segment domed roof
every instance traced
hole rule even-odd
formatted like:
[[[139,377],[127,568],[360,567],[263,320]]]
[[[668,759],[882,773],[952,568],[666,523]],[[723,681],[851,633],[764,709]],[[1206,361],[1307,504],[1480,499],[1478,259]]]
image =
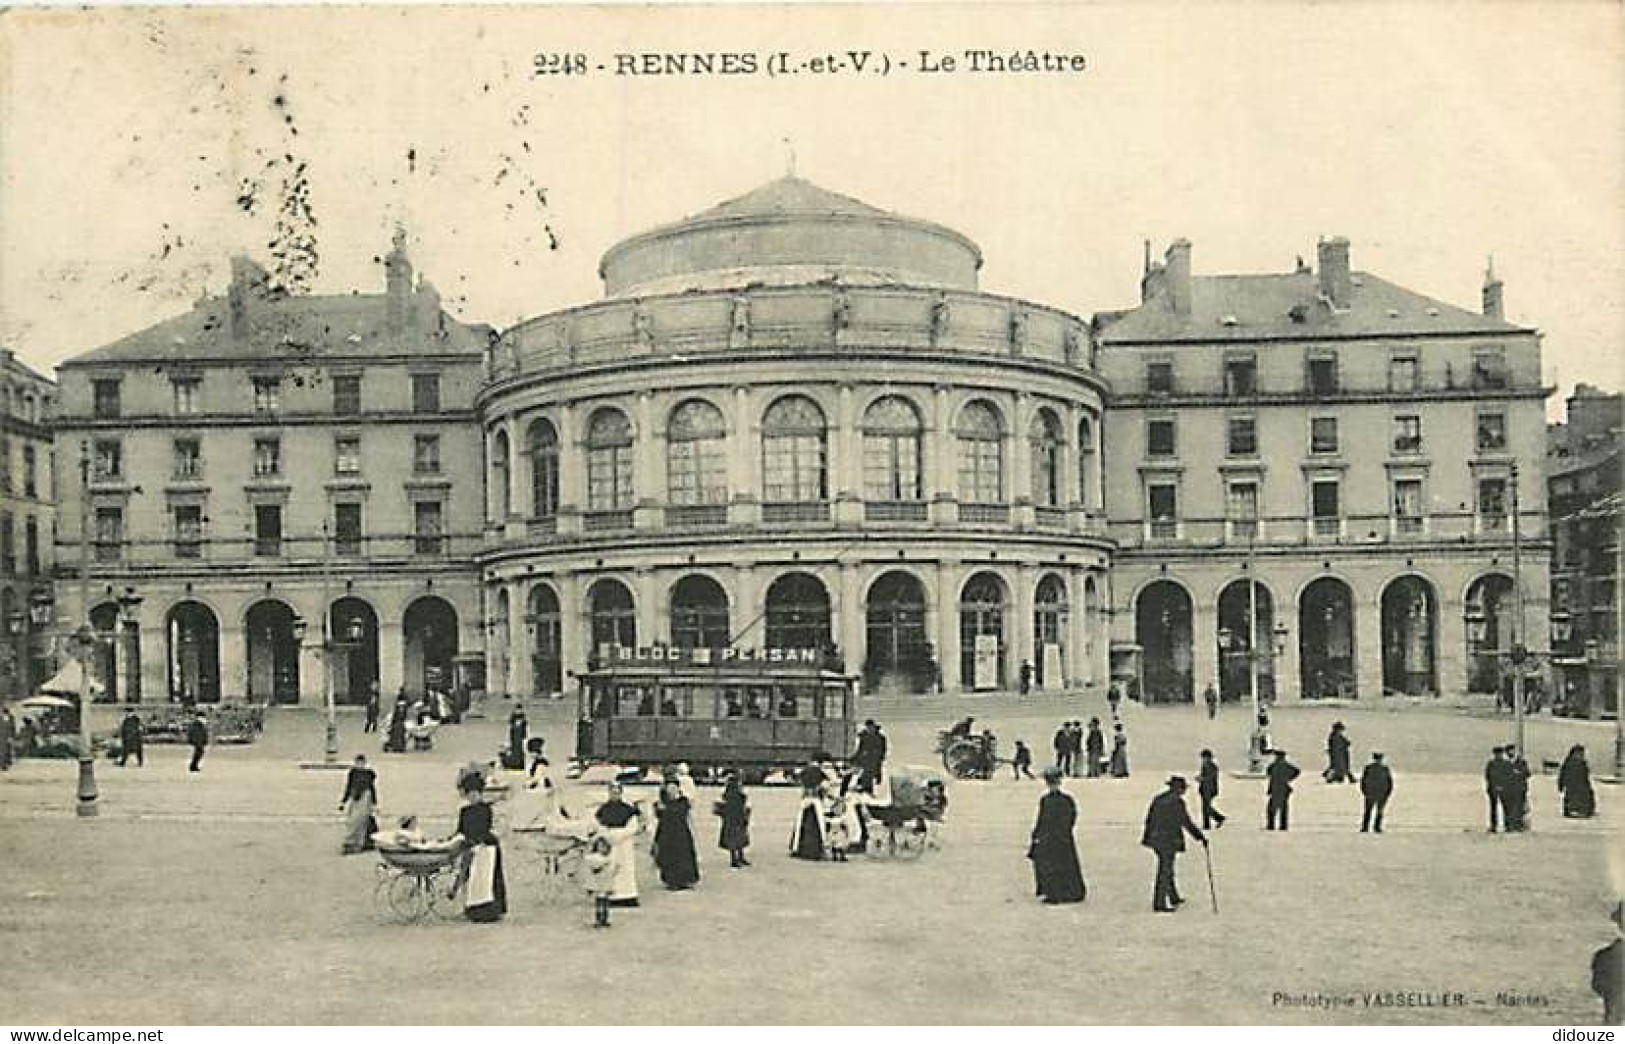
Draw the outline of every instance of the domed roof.
[[[599,267],[609,297],[836,280],[853,283],[918,285],[974,290],[982,258],[978,247],[961,233],[934,223],[898,215],[788,175],[680,221],[629,237],[606,252]]]

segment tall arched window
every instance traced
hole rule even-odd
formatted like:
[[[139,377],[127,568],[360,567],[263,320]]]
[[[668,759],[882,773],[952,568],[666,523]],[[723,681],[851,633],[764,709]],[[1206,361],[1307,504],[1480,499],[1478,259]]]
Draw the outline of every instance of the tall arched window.
[[[548,518],[557,514],[560,483],[558,435],[554,426],[546,419],[538,419],[528,427],[527,442],[530,459],[532,494],[532,518]]]
[[[590,419],[587,442],[588,458],[588,509],[592,511],[613,511],[630,510],[633,505],[633,443],[631,427],[625,415],[615,408],[601,408]]]
[[[1031,453],[1031,494],[1035,503],[1042,507],[1060,507],[1062,502],[1061,479],[1061,453],[1063,440],[1060,423],[1053,412],[1047,409],[1040,409],[1034,415],[1029,434]]]
[[[727,502],[728,492],[725,452],[725,427],[723,415],[717,407],[703,400],[690,400],[683,403],[672,413],[668,428],[668,483],[670,504],[679,505],[723,504]]]
[[[505,522],[511,513],[510,450],[507,432],[499,430],[495,435],[492,442],[492,503],[493,521],[499,525]]]
[[[876,400],[866,411],[863,420],[863,458],[865,499],[871,501],[911,501],[921,499],[920,451],[922,426],[918,412],[908,400],[898,396],[886,396]]]
[[[799,503],[823,501],[827,499],[826,445],[827,431],[823,412],[811,398],[799,395],[789,395],[779,399],[768,408],[763,420],[764,498],[767,503]]]
[[[1002,438],[1002,424],[997,410],[986,401],[976,401],[969,404],[961,411],[955,433],[959,454],[959,494],[962,502],[971,503],[995,504],[1004,502]]]
[[[1096,450],[1093,423],[1087,416],[1080,419],[1078,429],[1078,481],[1079,501],[1087,508],[1093,505],[1095,454]]]

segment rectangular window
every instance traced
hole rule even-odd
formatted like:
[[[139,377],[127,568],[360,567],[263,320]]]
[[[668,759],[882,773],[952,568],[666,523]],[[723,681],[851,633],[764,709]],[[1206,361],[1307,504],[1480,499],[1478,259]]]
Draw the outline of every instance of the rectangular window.
[[[1147,393],[1154,395],[1169,395],[1174,393],[1175,389],[1174,369],[1172,361],[1151,361],[1146,363],[1145,379]]]
[[[1149,420],[1147,427],[1147,455],[1153,457],[1173,457],[1177,451],[1177,434],[1176,422],[1171,419]]]
[[[1311,442],[1310,451],[1314,454],[1336,454],[1339,450],[1338,419],[1331,417],[1311,418]]]
[[[360,375],[341,375],[332,376],[333,408],[334,414],[340,416],[358,416],[362,411],[362,380]]]
[[[412,396],[413,412],[432,413],[441,411],[439,376],[435,374],[414,374],[411,379],[412,383]]]
[[[280,393],[281,383],[280,378],[272,376],[261,376],[252,378],[254,412],[260,414],[274,414],[280,411]]]
[[[1505,414],[1500,412],[1482,412],[1477,415],[1476,432],[1476,446],[1478,451],[1483,452],[1504,451],[1507,444]]]
[[[1389,391],[1408,393],[1418,390],[1419,384],[1418,358],[1413,355],[1397,355],[1390,358],[1389,365]]]
[[[414,440],[414,473],[426,475],[439,474],[441,469],[440,448],[440,437],[436,435],[415,435]]]
[[[255,504],[255,555],[265,557],[280,556],[282,548],[282,506],[278,504]]]
[[[612,511],[629,509],[632,505],[633,488],[632,449],[631,445],[618,445],[589,449],[588,454],[588,508],[592,511]]]
[[[281,471],[280,440],[276,438],[256,438],[254,442],[253,473],[256,478],[277,477]]]
[[[27,574],[31,576],[38,575],[41,571],[39,544],[40,533],[38,520],[31,516],[26,519],[25,526],[25,558]]]
[[[1495,390],[1508,388],[1509,381],[1505,351],[1498,348],[1475,349],[1473,355],[1472,388],[1482,390]]]
[[[1500,531],[1506,529],[1508,524],[1508,486],[1506,478],[1497,478],[1479,479],[1477,495],[1478,511],[1481,531]]]
[[[1171,483],[1158,483],[1147,486],[1151,537],[1170,539],[1177,537],[1178,527],[1178,486]]]
[[[1227,432],[1227,452],[1229,456],[1254,457],[1258,451],[1255,417],[1233,417],[1228,419]]]
[[[28,497],[34,497],[38,496],[37,475],[37,455],[34,445],[23,445],[24,495]]]
[[[358,503],[341,503],[335,505],[334,529],[335,537],[335,554],[346,556],[357,556],[361,554],[363,537],[362,514],[362,505]]]
[[[93,480],[98,481],[117,481],[123,478],[122,457],[122,444],[115,440],[98,440],[93,446]]]
[[[202,506],[186,504],[173,506],[173,525],[174,555],[179,558],[199,558],[202,554],[202,533],[203,527]]]
[[[1256,482],[1234,482],[1229,485],[1227,500],[1227,512],[1233,537],[1242,538],[1252,538],[1258,536],[1258,486]]]
[[[172,379],[174,413],[181,416],[194,415],[200,412],[200,399],[201,379],[194,377],[178,377]]]
[[[0,517],[0,574],[10,577],[16,574],[15,526],[13,516],[8,513]]]
[[[1004,503],[1002,476],[1002,449],[998,438],[959,438],[958,443],[959,487],[961,500],[965,503],[984,504]]]
[[[1247,396],[1255,394],[1257,389],[1257,365],[1255,356],[1229,356],[1224,363],[1224,381],[1226,394],[1233,396]]]
[[[9,493],[13,491],[12,474],[12,458],[11,441],[9,437],[0,435],[0,492]]]
[[[1417,534],[1423,532],[1425,515],[1423,509],[1422,482],[1416,479],[1399,479],[1394,482],[1393,491],[1393,510],[1396,532],[1400,534]]]
[[[1394,418],[1392,447],[1394,452],[1400,454],[1415,454],[1421,452],[1423,441],[1421,418],[1415,415],[1401,415]]]
[[[92,383],[93,399],[93,416],[98,419],[109,419],[118,418],[121,414],[120,380],[116,378],[94,379]]]
[[[95,514],[95,558],[97,562],[104,563],[117,562],[121,559],[124,534],[122,507],[97,507]]]
[[[1335,394],[1339,389],[1337,357],[1333,355],[1317,355],[1309,358],[1307,362],[1307,381],[1309,392],[1316,396],[1329,396]]]
[[[199,480],[202,476],[201,441],[195,438],[173,440],[173,478],[185,481]]]
[[[1314,480],[1311,486],[1311,503],[1314,535],[1324,537],[1333,537],[1340,534],[1341,526],[1340,483],[1336,480]]]
[[[414,538],[415,552],[420,555],[429,555],[440,554],[443,549],[442,505],[438,502],[428,501],[421,501],[414,504]]]
[[[339,436],[335,438],[335,473],[341,475],[355,475],[361,473],[361,440],[359,436]]]

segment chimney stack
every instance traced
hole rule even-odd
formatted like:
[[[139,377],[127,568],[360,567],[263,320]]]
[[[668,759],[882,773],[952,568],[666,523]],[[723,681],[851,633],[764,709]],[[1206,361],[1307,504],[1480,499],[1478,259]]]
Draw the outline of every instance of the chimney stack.
[[[1169,302],[1172,310],[1179,314],[1189,314],[1191,310],[1192,292],[1191,257],[1191,243],[1188,239],[1180,238],[1173,241],[1166,251],[1164,265]]]
[[[1482,292],[1482,314],[1486,317],[1498,320],[1504,320],[1503,283],[1496,277],[1493,267],[1493,256],[1488,261]]]
[[[231,258],[231,281],[227,291],[228,313],[228,332],[233,340],[246,340],[251,330],[251,314],[254,301],[265,294],[269,280],[268,272],[250,258],[242,255],[237,255]]]
[[[392,248],[385,257],[386,285],[386,313],[390,327],[398,329],[403,326],[409,314],[413,287],[413,272],[406,248],[406,230],[398,225],[392,240]]]
[[[1352,290],[1348,239],[1341,237],[1334,237],[1318,243],[1319,283],[1320,292],[1338,309],[1350,308]]]

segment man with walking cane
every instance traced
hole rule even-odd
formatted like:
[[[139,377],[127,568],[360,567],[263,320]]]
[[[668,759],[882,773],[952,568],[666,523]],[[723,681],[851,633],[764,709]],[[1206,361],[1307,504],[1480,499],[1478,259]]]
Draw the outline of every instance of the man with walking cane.
[[[1191,819],[1183,798],[1188,786],[1186,779],[1177,775],[1168,778],[1167,789],[1152,800],[1146,817],[1141,844],[1155,852],[1157,864],[1153,895],[1153,912],[1174,912],[1184,901],[1179,895],[1175,879],[1175,861],[1177,853],[1185,850],[1184,834],[1188,833],[1206,848],[1207,838]]]

